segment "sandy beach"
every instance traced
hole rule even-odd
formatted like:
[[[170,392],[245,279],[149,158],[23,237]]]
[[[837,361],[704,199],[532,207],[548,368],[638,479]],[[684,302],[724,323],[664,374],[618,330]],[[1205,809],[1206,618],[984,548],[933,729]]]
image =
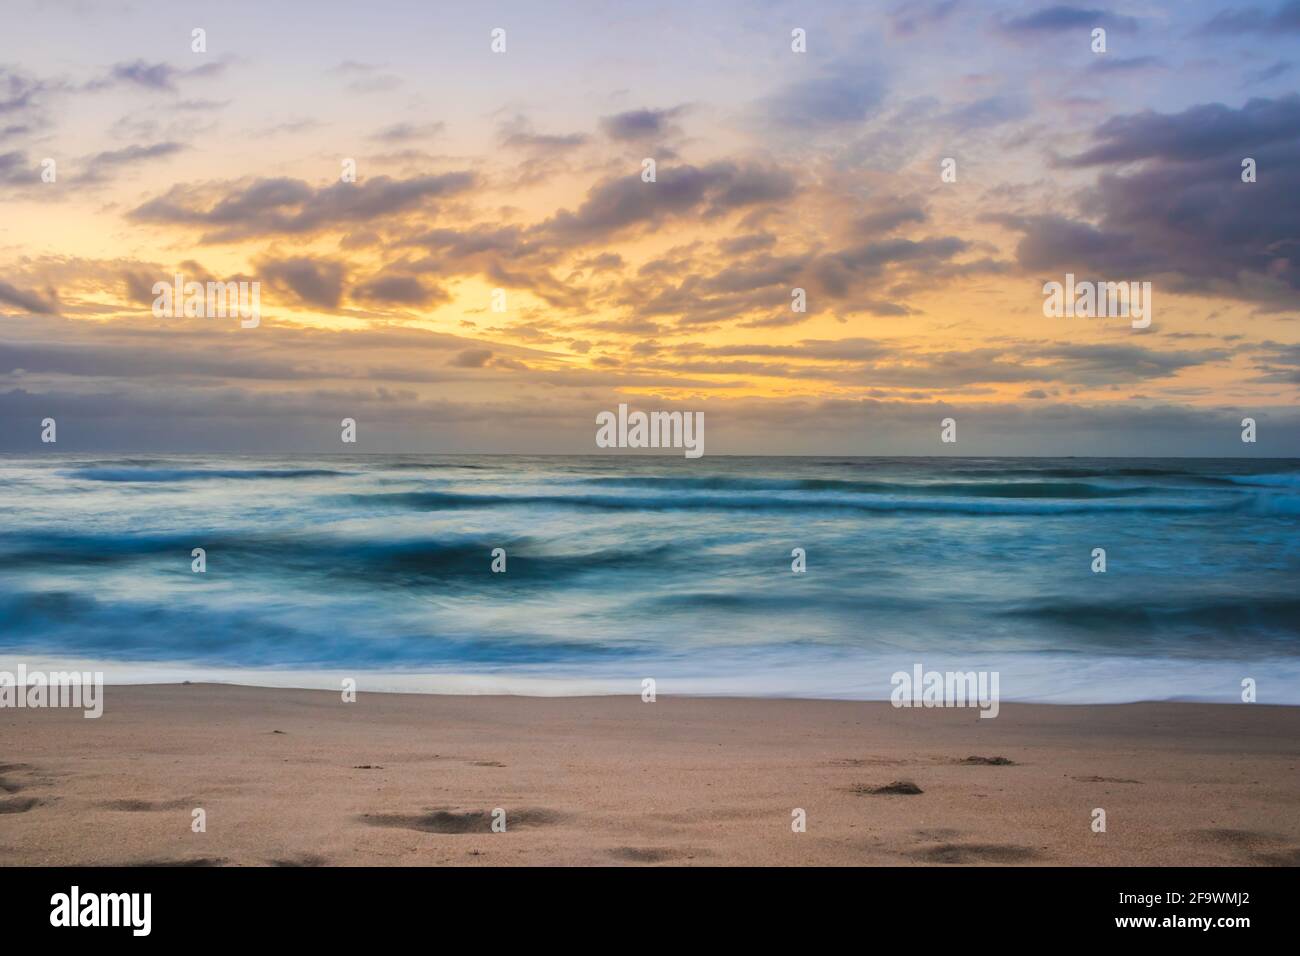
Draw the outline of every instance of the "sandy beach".
[[[107,687],[104,717],[90,721],[74,710],[6,710],[0,714],[0,859],[11,865],[580,865],[601,864],[758,865],[1064,864],[1069,865],[1300,865],[1300,708],[1169,703],[1104,706],[1004,705],[997,719],[979,719],[973,710],[900,710],[887,703],[766,699],[461,697],[363,693],[349,705],[330,692],[194,684]],[[1092,832],[1093,809],[1106,811],[1106,833]],[[206,833],[190,828],[196,807],[206,812]],[[795,809],[806,812],[806,833],[791,829]],[[491,830],[495,809],[505,810],[505,833]]]

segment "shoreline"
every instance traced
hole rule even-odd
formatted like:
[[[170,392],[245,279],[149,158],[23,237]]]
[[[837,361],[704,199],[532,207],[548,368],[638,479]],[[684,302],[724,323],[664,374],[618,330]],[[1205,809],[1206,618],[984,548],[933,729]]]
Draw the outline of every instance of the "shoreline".
[[[104,716],[93,721],[72,710],[0,710],[0,858],[13,865],[734,865],[1300,865],[1300,819],[1297,815],[1300,708],[1260,704],[1155,703],[1111,705],[1003,704],[996,720],[981,719],[970,709],[902,709],[880,702],[728,697],[528,697],[362,693],[348,705],[337,692],[196,684],[107,686]],[[1106,833],[1092,832],[1095,809],[1106,810]],[[192,832],[193,811],[205,812],[206,832]],[[496,809],[504,810],[506,833],[491,831]],[[792,832],[796,810],[804,810],[807,832]]]
[[[655,677],[658,693],[672,696],[863,702],[889,702],[893,689],[890,678],[895,671],[914,675],[916,659],[906,653],[841,655],[816,658],[765,658],[759,656],[724,658],[707,672],[680,672],[679,662],[622,661],[610,665],[591,662],[579,672],[566,673],[559,665],[472,671],[348,667],[228,667],[203,663],[122,661],[0,652],[0,675],[19,671],[103,673],[105,686],[150,686],[187,683],[273,689],[339,692],[343,678],[354,678],[359,692],[442,696],[615,697],[640,694],[642,678]],[[1248,661],[1075,655],[1043,652],[987,655],[926,654],[923,658],[925,671],[984,672],[999,674],[1001,703],[1087,706],[1169,702],[1176,703],[1241,704],[1242,677],[1260,678],[1258,701],[1278,706],[1300,706],[1300,657],[1255,658]],[[1158,687],[1164,696],[1150,695]]]

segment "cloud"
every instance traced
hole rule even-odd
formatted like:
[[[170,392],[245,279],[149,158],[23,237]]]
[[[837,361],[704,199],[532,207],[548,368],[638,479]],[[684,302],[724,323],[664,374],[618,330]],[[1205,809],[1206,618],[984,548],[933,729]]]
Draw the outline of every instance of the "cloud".
[[[1027,270],[1092,272],[1094,277],[1114,280],[1169,275],[1176,291],[1229,295],[1285,309],[1294,309],[1294,294],[1300,283],[1300,97],[1293,95],[1277,100],[1252,100],[1237,110],[1218,104],[1196,106],[1174,115],[1146,113],[1112,118],[1096,130],[1100,145],[1062,163],[1076,167],[1141,163],[1135,171],[1104,173],[1084,199],[1091,222],[1056,215],[992,217],[1025,234],[1017,249],[1020,265]],[[1241,157],[1255,158],[1259,171],[1258,182],[1241,182]]]
[[[972,130],[988,128],[1026,118],[1032,114],[1032,108],[1027,98],[1019,94],[987,96],[953,109],[943,115],[940,120],[962,130]]]
[[[537,233],[567,244],[578,244],[597,240],[631,227],[652,225],[665,219],[695,214],[708,218],[717,217],[738,209],[784,200],[795,194],[795,182],[791,173],[777,167],[721,161],[701,167],[685,165],[658,168],[656,182],[646,183],[635,173],[605,180],[592,187],[577,211],[562,210],[535,228]]]
[[[16,72],[0,65],[0,115],[11,114],[31,109],[35,106],[37,97],[47,88],[45,83],[30,76]]]
[[[436,302],[449,301],[450,297],[442,290],[426,286],[418,277],[402,275],[386,275],[376,277],[354,287],[350,292],[351,298],[379,304],[423,306]]]
[[[1238,35],[1255,33],[1270,36],[1279,34],[1300,33],[1300,0],[1287,0],[1270,12],[1257,7],[1250,7],[1222,10],[1202,27],[1202,33]]]
[[[460,352],[451,359],[449,364],[462,368],[483,368],[491,359],[494,353],[489,349],[470,349]]]
[[[488,258],[500,258],[515,259],[529,256],[541,250],[540,242],[526,238],[523,229],[518,226],[496,226],[479,224],[466,229],[435,228],[417,234],[405,240],[405,244],[422,247],[437,255],[440,264],[459,263],[467,260],[484,261]]]
[[[589,138],[583,133],[559,134],[540,134],[535,132],[529,122],[522,116],[502,123],[498,130],[498,135],[503,146],[543,153],[561,153],[586,144]]]
[[[408,122],[400,122],[382,128],[372,135],[372,139],[388,143],[400,143],[429,138],[442,133],[445,128],[445,124],[441,122],[434,122],[416,125]]]
[[[604,117],[600,121],[600,127],[610,138],[619,141],[635,141],[660,138],[674,129],[669,122],[684,112],[685,106],[679,106],[667,109],[636,109]]]
[[[1145,343],[1081,344],[1022,342],[938,351],[895,340],[809,338],[792,344],[707,342],[600,355],[602,368],[579,367],[544,351],[413,329],[338,331],[265,323],[256,333],[203,319],[121,324],[21,316],[0,325],[0,448],[13,449],[38,441],[22,423],[54,414],[69,448],[283,451],[285,435],[294,435],[294,448],[326,450],[337,445],[337,422],[343,413],[368,421],[371,439],[382,433],[400,450],[580,452],[590,444],[591,402],[602,408],[625,388],[692,388],[717,433],[719,453],[834,453],[923,454],[934,422],[955,413],[982,454],[1233,454],[1239,410],[1128,401],[1119,406],[1066,405],[1039,398],[1033,411],[1008,403],[964,404],[933,400],[935,393],[985,394],[992,383],[1054,395],[1062,384],[1086,387],[1145,386],[1231,356],[1223,347],[1165,352]],[[1251,412],[1280,444],[1300,438],[1300,416],[1288,409],[1253,403]],[[1296,370],[1296,347],[1273,342],[1256,350],[1259,376],[1283,378]],[[726,391],[772,377],[811,390],[811,397],[729,398]],[[851,391],[823,398],[829,387]],[[650,366],[633,356],[658,357]]]
[[[918,200],[893,197],[878,201],[875,207],[855,220],[853,226],[855,232],[866,235],[891,232],[906,224],[924,222],[929,218],[924,206]]]
[[[7,282],[0,281],[0,303],[14,306],[25,312],[37,314],[58,315],[60,311],[56,296],[52,289],[45,295],[29,290],[20,289]]]
[[[131,211],[128,216],[136,222],[215,227],[202,238],[206,242],[233,241],[256,236],[307,233],[360,223],[425,206],[429,200],[463,193],[475,183],[475,176],[469,172],[453,172],[401,180],[380,175],[357,183],[338,183],[316,188],[302,180],[286,178],[260,179],[241,185],[229,186],[212,201],[204,188],[179,186]]]
[[[1238,110],[1218,103],[1194,106],[1176,114],[1161,114],[1150,111],[1111,118],[1098,127],[1093,138],[1102,142],[1078,155],[1060,160],[1062,165],[1073,167],[1093,166],[1156,158],[1171,161],[1186,162],[1221,156],[1244,156],[1248,150],[1271,144],[1300,139],[1300,95],[1292,94],[1276,99],[1253,98]]]
[[[932,26],[945,22],[960,4],[960,0],[905,0],[902,4],[890,14],[890,24],[892,32],[902,37],[917,34]]]
[[[935,237],[919,240],[897,238],[863,243],[819,257],[810,268],[819,292],[839,301],[856,294],[861,288],[862,281],[880,277],[888,266],[906,264],[916,268],[931,268],[966,251],[970,247],[966,241],[957,237]]]
[[[1089,31],[1093,28],[1103,27],[1109,30],[1132,31],[1138,27],[1138,22],[1135,18],[1114,14],[1104,9],[1075,7],[1066,5],[1055,5],[1021,16],[1002,20],[999,27],[1008,34],[1029,35],[1064,32],[1074,30]]]
[[[1195,350],[1159,350],[1138,344],[1051,344],[1024,342],[1015,345],[929,351],[902,348],[885,342],[861,338],[838,340],[805,340],[793,345],[735,345],[707,347],[698,352],[714,357],[783,358],[791,362],[770,366],[752,363],[723,363],[714,370],[760,374],[791,379],[810,378],[845,384],[871,383],[875,387],[935,390],[954,390],[969,386],[1008,383],[1045,383],[1095,387],[1156,382],[1189,368],[1229,360],[1233,352],[1222,348]],[[686,371],[704,371],[688,359],[674,358],[674,367]]]
[[[299,301],[308,305],[332,309],[338,307],[342,297],[344,277],[344,268],[340,263],[303,257],[295,257],[283,259],[266,259],[259,262],[258,267],[260,275],[276,286],[290,290]]]
[[[176,92],[178,79],[214,76],[224,71],[226,64],[220,61],[214,61],[189,69],[183,69],[161,62],[153,63],[140,59],[134,61],[115,64],[110,70],[107,78],[91,83],[91,88],[101,88],[116,84],[131,85],[155,91]]]
[[[0,153],[0,184],[13,185],[29,185],[41,181],[40,170],[36,163],[30,159],[25,153],[17,151],[11,151],[4,153]]]
[[[1162,59],[1155,56],[1139,56],[1126,58],[1109,55],[1095,58],[1088,68],[1089,72],[1101,74],[1130,73],[1167,69],[1166,65]]]
[[[79,182],[100,182],[110,178],[115,171],[152,159],[173,155],[186,149],[184,144],[177,142],[161,142],[147,146],[135,145],[115,150],[101,152],[84,161],[85,172],[79,177]]]
[[[845,58],[832,63],[822,76],[795,82],[763,101],[762,106],[767,117],[779,125],[805,130],[836,127],[863,122],[876,113],[884,98],[887,87],[882,70],[873,62],[857,58]]]
[[[1252,85],[1264,83],[1283,75],[1291,70],[1292,64],[1286,61],[1277,61],[1267,67],[1247,73],[1244,79],[1244,85]]]

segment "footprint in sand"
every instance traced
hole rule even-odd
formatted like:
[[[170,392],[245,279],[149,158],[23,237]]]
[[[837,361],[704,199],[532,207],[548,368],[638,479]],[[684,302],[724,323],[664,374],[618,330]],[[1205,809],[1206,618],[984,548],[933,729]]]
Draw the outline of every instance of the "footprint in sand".
[[[1259,854],[1256,858],[1261,864],[1269,866],[1295,867],[1300,866],[1300,847],[1293,847],[1282,850]]]
[[[322,856],[311,854],[301,854],[297,856],[273,859],[266,861],[270,866],[279,867],[320,867],[329,865],[328,859]]]
[[[24,813],[40,805],[44,802],[36,798],[26,797],[14,797],[16,798],[0,799],[0,814]]]
[[[28,788],[31,784],[13,779],[10,775],[17,774],[23,774],[30,775],[35,769],[31,765],[23,763],[11,763],[9,764],[0,764],[0,792],[11,794],[17,793]]]
[[[1271,866],[1300,866],[1300,848],[1279,846],[1287,841],[1286,837],[1265,832],[1230,828],[1212,828],[1193,831],[1192,836],[1202,841],[1237,850],[1248,856],[1250,862]]]
[[[622,846],[608,851],[610,856],[627,862],[642,863],[659,863],[682,859],[693,859],[697,853],[670,848]]]
[[[829,761],[827,766],[844,767],[889,766],[898,766],[911,763],[909,760],[883,757],[869,757],[865,758],[842,758]]]
[[[485,810],[464,811],[445,808],[430,810],[420,814],[364,814],[358,820],[371,826],[410,829],[426,832],[445,834],[492,833],[492,812]],[[524,808],[506,812],[506,832],[516,829],[551,825],[562,819],[562,815],[547,809]]]
[[[960,830],[948,828],[930,828],[928,829],[918,829],[913,832],[914,836],[921,840],[928,841],[945,842],[953,840],[962,835]]]
[[[899,780],[882,786],[857,785],[849,791],[859,795],[918,795],[924,792],[918,785],[910,781]]]
[[[924,862],[944,864],[1020,863],[1040,857],[1038,852],[1030,848],[1006,844],[967,844],[945,843],[912,853],[913,857]]]
[[[102,802],[96,805],[102,809],[126,812],[152,812],[190,808],[196,806],[196,801],[191,799],[177,799],[166,801],[150,801],[135,799],[122,799]]]
[[[215,867],[224,866],[227,862],[226,858],[204,857],[186,858],[167,859],[163,858],[134,861],[124,864],[126,866],[146,868],[171,867]]]

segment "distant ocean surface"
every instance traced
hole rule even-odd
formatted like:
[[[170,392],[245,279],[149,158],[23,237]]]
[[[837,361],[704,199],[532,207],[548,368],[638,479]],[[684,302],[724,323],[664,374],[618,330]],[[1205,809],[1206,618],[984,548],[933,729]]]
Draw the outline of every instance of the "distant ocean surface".
[[[1084,459],[413,456],[104,458],[57,454],[0,457],[0,665],[91,662],[112,680],[233,680],[244,683],[338,688],[342,677],[357,677],[359,690],[640,694],[642,678],[654,677],[659,693],[716,693],[885,699],[896,670],[998,670],[1003,700],[1094,702],[1157,699],[1239,700],[1242,677],[1256,679],[1260,702],[1300,704],[1300,460]],[[206,549],[207,573],[191,572],[191,550]],[[791,573],[793,548],[806,550],[807,573]],[[1091,572],[1093,548],[1106,549],[1107,573]],[[507,572],[490,572],[494,548],[506,549]]]

